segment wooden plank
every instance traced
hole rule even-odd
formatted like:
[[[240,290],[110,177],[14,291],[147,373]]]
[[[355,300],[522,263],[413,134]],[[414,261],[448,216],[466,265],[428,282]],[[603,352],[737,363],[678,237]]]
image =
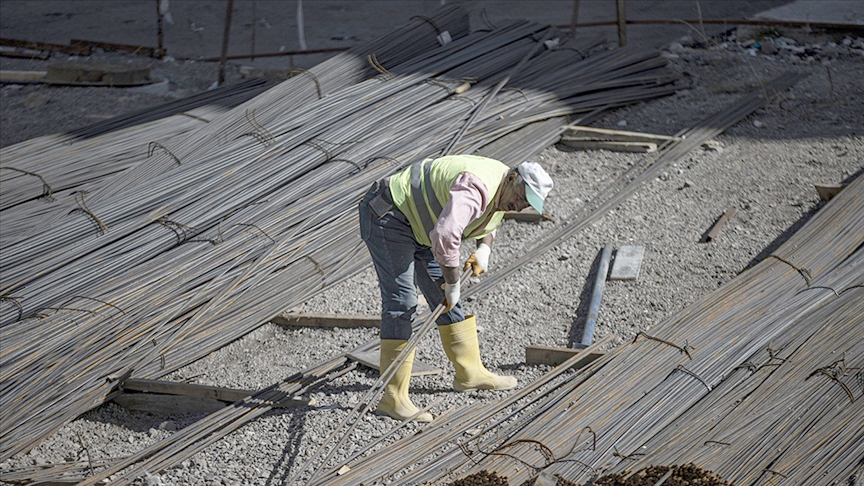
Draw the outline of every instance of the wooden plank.
[[[50,58],[50,53],[46,51],[7,46],[0,46],[0,55],[7,57],[11,57],[31,59],[37,59],[44,60]]]
[[[628,142],[647,142],[662,143],[668,141],[680,141],[681,137],[672,136],[631,131],[616,130],[582,126],[576,126],[569,129],[562,137],[562,139],[581,139],[604,140]]]
[[[828,201],[835,196],[843,189],[844,185],[830,185],[814,184],[816,190],[819,196],[821,201]]]
[[[714,224],[704,237],[704,242],[708,242],[713,241],[717,237],[719,233],[726,224],[733,214],[735,213],[736,209],[734,206],[729,206],[726,210]]]
[[[380,316],[373,315],[331,314],[303,313],[305,314],[289,314],[273,318],[270,322],[283,326],[325,327],[352,328],[376,328],[380,327]]]
[[[544,210],[542,215],[530,207],[520,211],[505,211],[504,218],[505,219],[527,222],[537,222],[545,220],[551,221],[552,219],[548,212]]]
[[[171,395],[176,396],[185,396],[210,400],[217,400],[221,402],[233,403],[255,394],[256,391],[233,389],[204,385],[175,382],[160,380],[134,379],[129,378],[122,383],[122,389],[146,392],[159,396]],[[277,408],[296,406],[309,406],[314,405],[314,399],[292,398],[293,399],[280,401]]]
[[[380,371],[380,351],[376,349],[371,351],[350,353],[349,352],[348,357],[370,368]],[[416,359],[413,364],[411,376],[418,376],[440,374],[443,370],[439,368],[436,368]]]
[[[614,141],[592,140],[580,140],[566,139],[562,138],[561,143],[572,148],[592,150],[605,150],[625,152],[646,153],[651,153],[656,151],[657,147],[656,143],[646,142],[624,142]]]
[[[554,366],[564,362],[582,351],[581,349],[547,346],[526,346],[525,351],[525,360],[526,364],[545,364]],[[577,369],[585,366],[604,355],[604,353],[588,353],[581,359],[576,362],[573,367]]]
[[[0,82],[11,83],[33,83],[42,82],[48,71],[26,71],[4,70],[0,70]]]
[[[636,280],[638,277],[644,253],[644,246],[640,245],[622,245],[616,252],[615,260],[612,267],[609,277],[610,280]]]
[[[164,416],[170,416],[191,413],[211,413],[223,409],[227,404],[219,400],[197,397],[142,393],[122,393],[112,400],[127,409],[146,412]]]

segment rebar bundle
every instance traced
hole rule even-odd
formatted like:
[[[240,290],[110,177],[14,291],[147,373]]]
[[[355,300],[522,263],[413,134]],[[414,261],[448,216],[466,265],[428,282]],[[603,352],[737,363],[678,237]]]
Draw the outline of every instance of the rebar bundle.
[[[523,21],[468,35],[466,17],[450,6],[432,19],[418,19],[368,45],[368,58],[358,60],[355,51],[295,77],[181,137],[162,136],[161,141],[139,149],[136,164],[99,177],[87,193],[76,191],[57,199],[38,221],[4,238],[0,260],[0,406],[5,412],[0,422],[0,459],[25,451],[68,421],[105,400],[125,377],[156,378],[177,369],[250,332],[275,315],[368,266],[368,259],[356,228],[356,202],[370,184],[423,157],[433,156],[452,146],[456,153],[519,147],[501,159],[512,165],[554,142],[554,135],[531,139],[536,122],[556,135],[568,117],[671,93],[670,78],[656,52],[615,51],[584,57],[597,42],[572,40],[561,50],[540,49],[519,72],[508,74],[545,37],[558,35],[547,27]],[[241,424],[267,409],[263,405],[250,414],[249,407],[229,409],[124,464],[151,457],[157,469],[176,462],[182,453],[227,433],[226,423]],[[455,41],[439,47],[434,32],[447,28]],[[488,96],[506,74],[514,90]],[[30,208],[36,200],[4,208],[4,215]],[[16,145],[17,163],[27,164],[26,151]],[[278,395],[298,393],[304,387],[291,385]],[[475,84],[466,94],[454,94],[467,81]],[[365,61],[379,74],[366,80]],[[37,148],[33,157],[44,158],[45,149]],[[261,404],[275,400],[264,392]],[[98,157],[118,158],[109,150]],[[488,95],[483,111],[474,110]]]

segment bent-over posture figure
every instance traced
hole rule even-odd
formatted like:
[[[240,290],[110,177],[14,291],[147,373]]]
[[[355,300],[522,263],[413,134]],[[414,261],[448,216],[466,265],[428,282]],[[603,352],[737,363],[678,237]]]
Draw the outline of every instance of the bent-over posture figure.
[[[495,230],[503,218],[504,211],[518,211],[530,206],[542,213],[543,202],[552,187],[552,180],[538,163],[524,162],[513,169],[494,159],[469,155],[454,155],[418,162],[397,174],[373,184],[359,204],[361,237],[366,242],[377,273],[382,300],[380,368],[383,373],[404,347],[412,332],[412,322],[416,314],[418,285],[431,306],[446,301],[446,310],[436,321],[445,352],[455,368],[454,389],[460,391],[479,389],[509,389],[516,386],[516,378],[492,374],[482,365],[474,316],[465,317],[460,302],[460,245],[462,239],[477,239],[477,249],[465,262],[465,269],[471,266],[475,276],[487,270]],[[419,411],[409,399],[408,390],[414,355],[413,350],[385,388],[385,392],[377,407],[379,411],[404,421]],[[418,421],[432,421],[432,415],[424,413],[414,419]]]

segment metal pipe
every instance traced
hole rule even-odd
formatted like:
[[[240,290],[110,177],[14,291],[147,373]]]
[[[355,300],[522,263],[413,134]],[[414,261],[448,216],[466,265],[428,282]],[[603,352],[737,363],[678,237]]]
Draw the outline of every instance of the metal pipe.
[[[588,346],[592,343],[594,331],[599,312],[599,309],[604,289],[611,256],[612,246],[607,244],[602,250],[597,273],[594,283],[590,304],[580,343],[584,346]]]

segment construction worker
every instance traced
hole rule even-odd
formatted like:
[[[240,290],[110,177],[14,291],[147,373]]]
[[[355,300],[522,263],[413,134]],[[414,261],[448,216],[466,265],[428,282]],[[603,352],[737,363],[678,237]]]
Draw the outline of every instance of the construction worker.
[[[403,348],[412,333],[412,322],[416,314],[418,286],[431,306],[444,302],[445,310],[436,321],[445,352],[455,368],[454,389],[460,391],[479,389],[505,390],[516,386],[516,378],[492,374],[482,365],[474,316],[465,317],[460,301],[460,246],[462,238],[478,240],[476,250],[465,262],[464,271],[471,267],[474,276],[487,270],[494,232],[506,211],[519,211],[529,206],[542,213],[543,202],[552,187],[552,180],[539,164],[526,161],[513,169],[494,159],[470,155],[453,155],[418,162],[393,176],[373,184],[359,204],[359,219],[362,239],[366,242],[377,273],[382,299],[380,370],[384,372]],[[413,350],[385,387],[385,392],[377,406],[378,411],[404,421],[419,411],[407,395],[414,354]],[[415,417],[416,421],[427,422],[433,419],[428,412]]]

